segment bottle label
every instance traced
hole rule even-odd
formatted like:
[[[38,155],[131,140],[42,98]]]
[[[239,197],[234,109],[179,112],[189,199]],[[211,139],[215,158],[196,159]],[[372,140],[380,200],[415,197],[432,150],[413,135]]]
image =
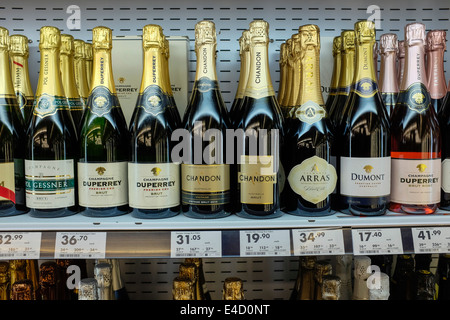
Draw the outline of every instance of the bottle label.
[[[68,101],[69,109],[72,111],[82,111],[84,108],[84,104],[82,99],[80,98],[69,98],[67,99]]]
[[[250,62],[255,64],[250,67],[250,74],[245,91],[245,96],[248,96],[254,99],[262,98],[268,96],[274,96],[275,94],[272,83],[270,79],[270,71],[268,67],[267,58],[267,47],[264,45],[256,45],[251,49],[252,55]]]
[[[179,177],[180,171],[180,165],[175,163],[159,163],[155,164],[137,163],[128,163],[128,170],[129,192],[129,203],[130,207],[142,209],[161,209],[174,207],[180,205],[180,181]]]
[[[33,106],[34,100],[33,102],[34,98],[32,97],[27,97],[23,92],[17,91],[16,92],[17,99],[19,106],[20,110],[22,110],[29,106],[31,110],[31,107]]]
[[[335,168],[324,159],[316,156],[313,156],[303,161],[299,164],[293,167],[289,173],[288,178],[288,182],[293,191],[309,202],[316,204],[326,199],[335,189],[337,181],[337,174]]]
[[[74,162],[71,158],[67,160],[25,160],[25,177],[26,199],[26,205],[31,208],[40,209],[48,209],[69,207],[75,205],[75,189]]]
[[[371,198],[389,196],[391,187],[391,157],[385,157],[361,158],[355,157],[341,157],[340,184],[341,194],[345,196]]]
[[[98,116],[98,117],[102,117],[110,112],[114,106],[115,102],[114,96],[108,88],[104,86],[96,86],[92,91],[89,97],[88,101],[88,105],[92,113]]]
[[[187,204],[200,205],[215,205],[230,203],[230,167],[228,164],[208,165],[199,165],[181,164],[181,186],[182,202]]]
[[[6,163],[0,163],[0,201],[11,200],[9,201],[16,202],[15,195],[15,167],[14,162],[8,162]]]
[[[206,77],[201,77],[200,79],[196,80],[194,90],[198,90],[199,92],[206,93],[213,90],[217,90],[218,89],[218,85],[217,81],[211,80],[210,78]]]
[[[314,123],[319,121],[323,118],[324,118],[326,114],[325,107],[321,106],[315,102],[311,101],[308,101],[295,110],[295,117],[299,119],[301,121],[310,124],[314,124]]]
[[[162,91],[162,89],[157,85],[148,85],[145,89],[138,97],[137,103],[137,107],[141,107],[145,112],[150,114],[156,116],[164,112],[167,106],[170,106],[170,99],[168,95]]]
[[[238,174],[238,182],[240,185],[240,189],[241,203],[252,204],[274,204],[274,186],[277,182],[277,172],[275,172],[274,156],[246,156],[242,155],[241,158],[240,172]]]
[[[126,205],[128,202],[127,162],[95,163],[86,163],[78,162],[78,179],[79,201],[79,205],[86,207],[100,208],[105,207],[112,207]]]
[[[360,96],[364,98],[366,98],[374,96],[378,91],[378,87],[376,83],[373,79],[369,78],[363,78],[361,79],[355,83],[353,91]]]
[[[449,193],[450,193],[450,159],[448,158],[444,160],[443,160],[441,164],[442,177],[441,184],[442,182],[442,186],[441,187],[444,192]]]
[[[44,118],[56,114],[58,109],[68,109],[68,103],[66,97],[52,96],[44,93],[35,100],[33,110],[34,115],[39,116],[37,117]]]
[[[410,85],[406,90],[401,92],[399,98],[398,103],[403,104],[407,104],[408,108],[416,112],[421,113],[425,112],[429,107],[431,103],[430,97],[427,90],[426,86],[421,82],[417,82]]]
[[[394,202],[404,204],[412,204],[423,205],[439,203],[440,201],[441,177],[441,159],[392,159],[392,186],[391,201]]]
[[[337,88],[336,93],[338,95],[343,95],[348,96],[350,93],[352,87],[350,84],[349,86],[343,87],[341,87]]]

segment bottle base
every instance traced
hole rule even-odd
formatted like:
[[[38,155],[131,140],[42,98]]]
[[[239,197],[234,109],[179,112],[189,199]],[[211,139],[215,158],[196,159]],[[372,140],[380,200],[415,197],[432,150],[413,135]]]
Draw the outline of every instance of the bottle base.
[[[423,215],[434,214],[439,208],[439,204],[421,205],[407,204],[403,204],[392,202],[389,206],[389,210],[396,213],[402,213],[414,215]]]
[[[284,213],[281,209],[276,209],[272,211],[266,212],[259,212],[248,209],[241,209],[240,211],[236,212],[236,215],[243,218],[250,219],[270,219],[277,218],[285,214]]]
[[[77,214],[80,211],[73,209],[66,208],[56,209],[38,209],[30,208],[30,210],[28,213],[31,217],[38,218],[56,218],[65,217]]]
[[[183,215],[190,218],[201,219],[215,219],[227,217],[231,215],[231,212],[219,212],[213,213],[215,212],[207,213],[201,213],[190,211],[183,211]]]
[[[20,215],[28,213],[30,209],[23,205],[17,205],[11,202],[12,201],[7,201],[9,202],[5,204],[0,204],[0,218],[3,217],[8,217]]]
[[[282,211],[286,213],[295,216],[314,217],[319,217],[332,215],[336,212],[332,211],[329,207],[327,210],[313,210],[309,211],[304,209],[297,208],[299,209],[293,210],[284,210]]]
[[[230,204],[224,205],[207,205],[203,206],[197,205],[188,205],[184,204],[182,207],[182,212],[186,217],[198,219],[213,219],[226,217],[231,215]]]
[[[140,219],[160,219],[173,217],[179,214],[181,210],[162,209],[158,210],[154,209],[147,209],[131,208],[130,212],[132,217]]]
[[[122,215],[126,214],[130,212],[130,209],[126,206],[122,206],[118,207],[112,207],[100,208],[84,207],[80,207],[80,212],[83,216],[90,217],[113,217]]]

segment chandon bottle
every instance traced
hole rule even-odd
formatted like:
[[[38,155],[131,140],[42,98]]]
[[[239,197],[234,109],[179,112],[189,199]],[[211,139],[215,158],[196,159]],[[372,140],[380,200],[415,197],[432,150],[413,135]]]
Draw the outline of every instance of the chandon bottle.
[[[216,58],[216,34],[214,22],[209,21],[199,21],[195,27],[195,49],[197,57],[197,65],[194,85],[190,100],[184,118],[184,129],[191,135],[183,138],[183,142],[188,139],[188,146],[183,151],[183,162],[181,166],[181,191],[182,209],[185,215],[194,218],[217,218],[226,216],[231,213],[230,170],[230,165],[226,163],[226,129],[230,127],[228,114],[221,95],[217,78],[215,62]]]
[[[327,113],[329,113],[331,107],[336,97],[339,84],[339,79],[342,61],[341,63],[341,35],[333,38],[333,52],[332,50],[333,58],[333,67],[332,76],[330,84],[330,90],[325,104]]]
[[[396,69],[398,46],[397,34],[384,34],[380,36],[380,50],[381,60],[380,73],[378,82],[382,98],[388,114],[389,116],[391,115],[396,103],[399,89],[396,73]]]
[[[356,45],[356,57],[355,72],[352,91],[346,106],[347,111],[342,123],[343,133],[338,137],[340,154],[338,164],[340,175],[340,199],[342,203],[341,212],[357,215],[383,215],[388,207],[390,191],[390,145],[389,122],[387,113],[378,90],[373,63],[373,44],[375,40],[375,27],[373,21],[360,21],[355,23]]]
[[[327,126],[327,116],[321,91],[320,72],[320,29],[315,25],[304,25],[299,28],[301,54],[300,58],[301,64],[301,75],[299,92],[298,107],[293,114],[292,122],[293,126],[289,131],[285,140],[284,149],[283,166],[288,176],[282,194],[283,210],[294,215],[319,216],[331,214],[330,195],[335,189],[337,178],[335,167],[330,164],[330,149],[333,142],[333,137]]]
[[[112,43],[112,30],[105,27],[95,27],[93,31],[93,48],[94,52],[93,65],[92,87],[82,121],[79,138],[80,153],[78,167],[79,203],[83,214],[87,216],[114,216],[129,212],[128,201],[128,184],[127,175],[130,143],[128,130],[124,116],[117,97],[114,82],[111,57]]]
[[[435,212],[439,206],[440,200],[441,178],[441,139],[439,125],[436,113],[430,102],[430,96],[426,86],[427,82],[425,66],[425,26],[421,23],[410,23],[405,28],[405,42],[406,52],[405,71],[397,103],[391,118],[391,131],[392,183],[390,211],[414,214],[430,214]]]
[[[129,204],[132,209],[132,216],[139,218],[160,218],[174,216],[180,212],[180,164],[172,162],[171,155],[173,144],[171,137],[172,133],[176,128],[176,124],[170,112],[169,88],[166,80],[169,71],[165,63],[165,38],[161,27],[157,25],[146,25],[143,29],[143,41],[144,63],[140,91],[132,117],[129,130],[131,137],[131,159],[128,165],[128,180]]]
[[[269,24],[264,20],[255,20],[250,23],[251,42],[250,49],[250,70],[243,105],[243,119],[240,127],[243,137],[238,139],[238,144],[242,145],[238,149],[238,181],[239,187],[237,215],[249,218],[270,218],[279,216],[283,213],[280,209],[280,197],[281,183],[278,177],[280,162],[278,157],[283,135],[282,117],[272,84],[269,67],[268,52],[269,37],[268,32]]]
[[[431,103],[437,114],[440,111],[446,94],[447,88],[446,80],[444,70],[444,53],[446,49],[446,32],[443,30],[432,30],[427,33],[426,42],[426,49],[427,81],[428,79],[427,87],[430,94]]]
[[[0,28],[0,141],[1,145],[0,152],[0,216],[10,216],[24,213],[28,210],[25,206],[24,171],[24,161],[25,151],[23,147],[26,140],[25,133],[11,76],[9,65],[9,31],[4,28]]]
[[[79,94],[87,104],[88,97],[90,93],[90,87],[88,87],[88,83],[86,70],[85,49],[85,41],[78,39],[74,39],[74,58],[75,74],[76,84]]]
[[[11,35],[10,40],[10,45],[11,73],[13,78],[13,82],[21,113],[24,120],[24,126],[28,125],[32,112],[34,96],[29,75],[29,71],[28,62],[29,54],[28,37],[21,35]]]
[[[61,50],[60,54],[61,70],[62,82],[65,94],[67,98],[70,112],[76,128],[78,129],[80,125],[81,120],[84,109],[84,100],[80,96],[77,89],[75,80],[74,67],[74,49],[73,36],[66,34],[61,34]]]
[[[74,123],[72,119],[62,84],[60,69],[60,54],[61,38],[59,29],[47,26],[41,28],[39,46],[41,57],[39,78],[34,105],[33,114],[27,132],[27,152],[25,160],[26,203],[30,210],[30,215],[38,217],[60,217],[76,213],[78,211],[76,194],[77,190],[76,185],[77,137]]]

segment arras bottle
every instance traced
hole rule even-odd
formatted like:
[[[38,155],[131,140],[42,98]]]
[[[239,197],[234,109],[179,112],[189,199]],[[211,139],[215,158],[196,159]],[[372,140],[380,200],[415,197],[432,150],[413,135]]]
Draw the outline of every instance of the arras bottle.
[[[133,216],[139,218],[160,218],[174,216],[180,212],[180,164],[172,161],[171,155],[173,144],[171,137],[173,132],[176,128],[176,121],[170,112],[171,102],[169,96],[169,88],[166,79],[169,71],[165,63],[165,38],[161,27],[156,25],[146,25],[143,29],[143,41],[144,63],[140,90],[129,128],[131,139],[131,158],[128,164],[129,204]]]
[[[39,45],[41,57],[39,78],[34,105],[33,114],[27,132],[26,156],[25,161],[26,203],[30,210],[30,215],[37,217],[60,217],[70,215],[78,212],[76,178],[76,164],[78,155],[77,148],[77,136],[74,123],[72,119],[62,84],[60,68],[60,55],[61,37],[59,29],[49,26],[41,28]]]
[[[239,187],[237,215],[249,218],[273,218],[282,215],[280,208],[280,193],[282,185],[278,176],[280,164],[278,157],[281,148],[283,133],[283,127],[281,111],[275,96],[270,75],[268,49],[269,42],[268,23],[263,20],[255,20],[250,23],[251,42],[250,49],[250,71],[243,104],[243,120],[240,128],[243,132],[244,137],[237,142],[243,146],[237,151],[240,156],[238,163],[238,179]]]
[[[82,121],[79,138],[80,155],[78,165],[79,201],[81,212],[87,216],[115,216],[129,212],[128,201],[128,183],[127,176],[130,145],[129,134],[126,123],[116,92],[114,82],[111,57],[112,43],[112,30],[105,27],[95,27],[93,31],[93,51],[94,49],[92,87]]]
[[[397,62],[398,42],[396,34],[388,33],[380,36],[380,54],[381,58],[379,79],[378,80],[380,93],[388,114],[389,116],[391,115],[396,103],[399,90],[399,87],[396,74],[397,70],[396,64]]]
[[[373,21],[360,21],[355,23],[356,45],[356,63],[352,91],[345,107],[346,111],[342,124],[342,134],[337,137],[338,147],[340,151],[338,164],[340,179],[340,191],[341,211],[348,214],[369,216],[385,214],[389,203],[390,187],[390,136],[388,115],[379,93],[373,65],[373,44],[375,40],[375,27]]]
[[[90,93],[90,89],[91,89],[88,85],[87,74],[86,70],[85,47],[85,42],[79,39],[75,39],[74,42],[74,50],[75,48],[74,57],[75,73],[76,85],[78,89],[79,95],[83,98],[85,103],[87,103],[88,97]]]
[[[431,103],[438,115],[445,99],[447,89],[446,79],[444,71],[444,55],[446,48],[446,32],[443,30],[431,30],[427,33],[426,40],[426,58],[427,80],[428,80],[427,87],[430,94]]]
[[[181,166],[181,189],[182,211],[186,216],[196,218],[218,218],[227,216],[231,214],[230,165],[226,163],[226,129],[230,128],[229,117],[220,92],[216,71],[216,34],[214,22],[204,20],[197,23],[195,29],[195,49],[197,57],[197,65],[194,85],[191,96],[184,118],[184,127],[190,134],[189,150],[184,150],[183,159]]]
[[[339,80],[342,62],[341,61],[341,43],[342,39],[340,35],[333,38],[333,49],[332,53],[333,57],[333,66],[332,77],[330,83],[330,89],[325,105],[327,113],[329,113],[330,109],[333,104],[335,99],[337,96],[337,92],[339,84]]]
[[[70,112],[76,128],[78,129],[80,125],[85,105],[84,104],[84,100],[80,96],[76,84],[74,69],[74,42],[73,36],[66,34],[61,34],[61,49],[60,56],[61,68],[62,82],[65,94],[67,98]]]
[[[11,216],[24,213],[28,211],[25,205],[25,194],[24,161],[25,151],[23,147],[26,140],[24,127],[10,72],[9,49],[10,39],[8,30],[4,28],[0,28],[0,146],[0,217],[5,216]]]
[[[284,146],[283,166],[288,178],[282,193],[283,211],[296,215],[313,216],[319,216],[331,214],[330,194],[334,191],[337,180],[337,176],[335,168],[330,162],[331,155],[330,150],[334,139],[328,127],[327,120],[327,115],[321,90],[320,73],[320,29],[315,25],[304,25],[299,28],[300,44],[301,77],[300,81],[298,105],[291,119],[293,126],[286,135]]]
[[[29,57],[29,53],[28,38],[23,35],[11,35],[10,40],[10,48],[11,70],[15,92],[18,100],[21,113],[24,120],[25,129],[28,124],[31,117],[33,107],[34,95],[31,85],[29,73],[29,65],[28,61]]]
[[[425,66],[425,26],[421,23],[410,23],[405,28],[405,38],[406,56],[404,77],[400,87],[400,92],[397,103],[391,118],[391,136],[392,178],[390,210],[398,213],[421,214],[430,214],[436,211],[440,203],[441,175],[441,137],[439,125],[436,113],[431,104],[430,96],[426,86],[427,82]]]
[[[90,87],[92,78],[93,58],[93,48],[91,43],[85,42],[85,61],[86,71],[87,83],[89,89]]]

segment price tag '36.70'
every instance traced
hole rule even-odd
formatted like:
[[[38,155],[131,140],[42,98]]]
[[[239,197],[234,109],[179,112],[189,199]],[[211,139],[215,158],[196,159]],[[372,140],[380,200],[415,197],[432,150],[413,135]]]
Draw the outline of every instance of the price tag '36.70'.
[[[54,253],[55,259],[74,258],[101,259],[105,258],[106,250],[106,232],[57,232],[56,236]]]

